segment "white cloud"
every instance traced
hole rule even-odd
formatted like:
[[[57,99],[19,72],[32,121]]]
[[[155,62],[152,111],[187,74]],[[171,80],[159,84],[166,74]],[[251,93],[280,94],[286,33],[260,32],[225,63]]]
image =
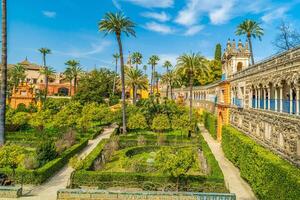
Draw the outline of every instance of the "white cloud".
[[[56,12],[52,11],[42,11],[43,15],[49,18],[55,18],[56,16]]]
[[[288,10],[288,8],[286,7],[281,7],[279,8],[266,13],[267,14],[263,15],[261,19],[266,23],[268,23],[274,20],[284,18],[285,14]]]
[[[122,9],[120,3],[119,4],[118,0],[112,0],[114,6],[119,10],[121,10]]]
[[[173,6],[174,4],[174,0],[123,0],[129,2],[130,2],[137,5],[148,8],[168,8]]]
[[[194,25],[196,26],[192,26],[188,27],[187,31],[183,34],[187,36],[192,36],[196,34],[202,30],[203,30],[204,26],[200,25]]]
[[[169,15],[162,11],[162,12],[159,13],[155,12],[145,12],[141,14],[143,16],[148,18],[152,18],[157,20],[161,22],[165,22],[170,20],[170,16]]]
[[[170,27],[166,25],[157,23],[155,22],[150,22],[146,23],[146,24],[144,28],[148,29],[149,30],[163,34],[170,34],[174,32],[174,30]]]
[[[231,18],[231,10],[233,9],[234,3],[232,1],[228,1],[228,3],[221,5],[221,7],[219,9],[213,10],[209,13],[209,16],[212,24],[223,24],[230,20]]]

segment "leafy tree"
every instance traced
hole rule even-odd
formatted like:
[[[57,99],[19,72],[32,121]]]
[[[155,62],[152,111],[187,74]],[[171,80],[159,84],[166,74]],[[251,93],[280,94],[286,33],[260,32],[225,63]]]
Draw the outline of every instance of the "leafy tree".
[[[57,154],[55,146],[53,142],[51,141],[45,141],[40,144],[39,145],[36,150],[37,155],[37,159],[39,162],[39,166],[42,166],[48,162],[56,158],[58,154]]]
[[[44,75],[46,77],[45,88],[45,95],[44,100],[48,99],[47,98],[48,92],[48,86],[49,78],[54,75],[56,71],[51,67],[47,66],[49,67],[46,67],[40,70],[40,74]]]
[[[99,30],[105,32],[106,36],[108,34],[115,34],[118,44],[121,63],[121,72],[122,94],[122,123],[123,121],[122,129],[123,133],[126,133],[126,111],[125,92],[125,77],[124,66],[123,49],[121,39],[121,34],[123,33],[127,36],[131,35],[135,37],[135,30],[134,32],[135,25],[130,19],[126,17],[121,13],[117,13],[115,14],[111,13],[107,13],[104,17],[99,23]]]
[[[43,70],[41,70],[41,74],[45,75],[45,99],[46,99],[48,92],[48,87],[49,77],[51,74],[51,69],[49,72],[46,62],[46,56],[47,54],[51,54],[51,50],[47,48],[40,48],[39,51],[42,54],[43,58]]]
[[[104,98],[108,98],[111,96],[113,85],[113,80],[115,76],[115,73],[110,71],[110,70],[104,68],[100,69],[95,69],[88,73],[87,73],[81,77],[76,95],[72,98],[79,101],[83,104],[91,102],[104,103]]]
[[[1,147],[0,148],[0,166],[1,168],[8,167],[14,169],[16,168],[23,162],[24,158],[25,149],[22,147],[15,145],[11,144],[9,145],[5,145]]]
[[[199,54],[191,53],[193,54],[184,54],[180,56],[177,60],[177,73],[181,75],[181,76],[185,76],[188,77],[189,82],[188,84],[190,92],[189,99],[190,103],[189,108],[190,106],[190,122],[192,119],[192,114],[193,94],[192,96],[193,92],[194,81],[196,76],[203,76],[207,75],[209,71],[209,67],[208,62],[204,57]]]
[[[39,131],[43,131],[46,125],[46,124],[50,122],[52,118],[51,111],[49,110],[41,110],[36,113],[32,114],[31,119],[29,121],[29,125],[33,127],[37,130]]]
[[[1,73],[0,96],[0,146],[2,146],[5,142],[5,136],[4,138],[5,132],[5,125],[6,107],[6,103],[7,93],[6,95],[7,89],[7,2],[6,0],[2,0],[2,27],[1,25],[2,31],[2,38],[1,42],[2,46],[1,65]]]
[[[79,76],[82,72],[83,71],[80,65],[80,62],[79,62],[75,60],[69,60],[64,64],[68,66],[67,67],[66,71],[70,71],[67,73],[69,73],[73,76],[74,84],[74,93],[75,95],[77,91],[78,79]]]
[[[24,67],[22,65],[16,64],[18,65],[15,65],[11,68],[8,71],[8,80],[9,92],[14,89],[18,87],[20,83],[24,82],[26,77],[25,71],[26,71]]]
[[[74,78],[70,67],[67,67],[63,74],[64,74],[66,80],[68,80],[70,85],[69,96],[72,96],[72,84],[73,78]]]
[[[115,60],[115,73],[113,85],[113,92],[112,90],[113,97],[115,95],[116,85],[116,80],[118,72],[118,60],[120,57],[121,56],[117,53],[115,53],[114,55],[113,53],[113,57]]]
[[[132,88],[133,92],[133,103],[135,106],[136,102],[137,94],[137,89],[146,89],[148,84],[147,79],[143,74],[141,70],[137,69],[129,68],[126,71],[125,78],[126,76],[126,85],[127,85]]]
[[[51,98],[47,99],[44,103],[42,108],[43,110],[47,110],[51,112],[52,115],[57,113],[65,106],[70,103],[70,100],[68,99],[64,99],[66,98],[58,99]]]
[[[289,24],[284,21],[282,21],[280,26],[278,28],[279,32],[277,36],[275,41],[273,43],[278,49],[279,51],[283,51],[288,50],[297,46],[300,45],[300,34]]]
[[[159,63],[157,62],[161,59],[156,55],[152,55],[149,59],[148,64],[151,65],[151,88],[150,93],[152,96],[153,92],[154,78],[155,66]]]
[[[11,119],[12,124],[18,128],[18,129],[20,128],[22,129],[26,127],[27,126],[30,119],[30,115],[26,112],[18,112],[16,113],[15,113]]]
[[[216,61],[220,61],[221,62],[222,55],[221,44],[217,43],[219,44],[216,45],[214,58]]]
[[[146,129],[148,127],[145,117],[142,113],[135,113],[137,114],[130,115],[128,119],[128,128],[132,130],[139,129]]]
[[[252,65],[254,65],[254,56],[252,46],[252,42],[251,38],[253,37],[254,38],[258,37],[260,41],[261,39],[261,38],[264,34],[264,32],[262,28],[261,29],[260,24],[252,20],[247,19],[237,26],[236,33],[235,31],[236,35],[246,35],[247,39],[249,43],[251,55]]]
[[[138,70],[138,67],[141,63],[142,65],[142,59],[143,57],[141,53],[139,52],[133,52],[132,56],[132,60],[133,64],[137,65],[136,66],[136,70]]]
[[[156,131],[161,132],[165,131],[169,129],[170,129],[170,124],[168,116],[164,114],[160,114],[155,117],[154,118],[152,123],[152,127],[151,128]]]
[[[187,114],[183,114],[185,115],[177,116],[175,115],[172,120],[172,129],[176,130],[180,130],[182,132],[189,131],[191,128],[191,123],[189,119],[189,116]]]

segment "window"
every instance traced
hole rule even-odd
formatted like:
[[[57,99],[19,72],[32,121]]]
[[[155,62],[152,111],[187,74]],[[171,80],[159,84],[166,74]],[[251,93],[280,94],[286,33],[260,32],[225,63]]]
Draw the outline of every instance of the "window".
[[[37,83],[37,79],[35,77],[33,80],[33,84],[36,84]]]
[[[243,67],[243,66],[242,62],[238,62],[237,67],[237,72],[238,72],[242,71]]]

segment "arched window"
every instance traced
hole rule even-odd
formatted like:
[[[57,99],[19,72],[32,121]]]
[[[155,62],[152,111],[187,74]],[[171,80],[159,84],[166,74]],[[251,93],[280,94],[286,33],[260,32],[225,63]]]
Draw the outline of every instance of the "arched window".
[[[243,65],[242,62],[238,62],[237,67],[237,72],[239,72],[243,69]]]

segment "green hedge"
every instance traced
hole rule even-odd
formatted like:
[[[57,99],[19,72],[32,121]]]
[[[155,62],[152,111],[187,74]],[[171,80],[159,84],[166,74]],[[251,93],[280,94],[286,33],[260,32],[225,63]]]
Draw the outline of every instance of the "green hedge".
[[[247,136],[230,126],[224,126],[222,131],[222,147],[227,158],[237,166],[240,170],[242,177],[247,180],[259,199],[266,200],[290,200],[299,199],[300,195],[300,169],[297,168],[265,148],[259,145],[253,140]]]
[[[212,114],[207,112],[203,112],[203,117],[204,125],[205,127],[214,139],[217,139],[217,118],[216,116]]]
[[[20,183],[23,181],[24,184],[40,184],[42,183],[54,174],[59,170],[63,168],[68,162],[71,157],[78,153],[84,148],[86,147],[88,143],[88,139],[84,139],[86,140],[83,140],[79,143],[74,145],[70,148],[65,151],[57,158],[49,162],[43,166],[39,168],[34,170],[18,169],[15,170],[15,174],[14,179],[16,183]],[[0,168],[0,173],[2,173],[6,174],[11,177],[13,177],[13,173],[12,169],[4,168]]]

